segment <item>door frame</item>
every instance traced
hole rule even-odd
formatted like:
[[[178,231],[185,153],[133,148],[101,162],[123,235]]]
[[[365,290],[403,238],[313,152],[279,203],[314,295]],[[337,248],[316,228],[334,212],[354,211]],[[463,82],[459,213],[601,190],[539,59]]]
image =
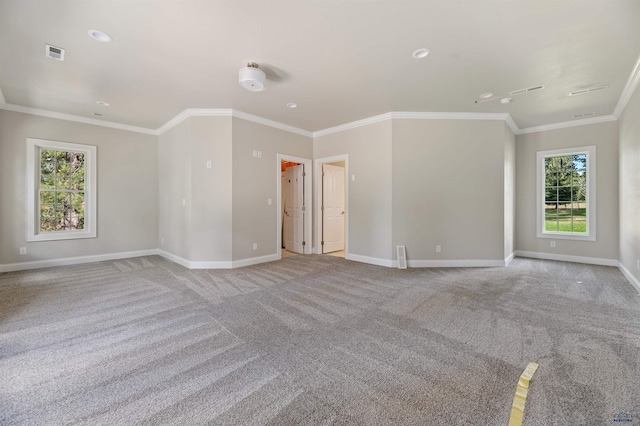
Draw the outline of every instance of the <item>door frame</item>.
[[[276,231],[277,229],[276,248],[277,258],[281,260],[282,250],[282,193],[282,161],[289,161],[304,164],[305,168],[304,191],[304,197],[305,211],[303,227],[304,227],[305,243],[303,247],[303,254],[311,254],[313,250],[312,229],[313,208],[312,207],[312,160],[285,154],[277,153],[277,177],[276,218],[277,222]]]
[[[345,259],[349,254],[349,217],[350,213],[349,204],[349,167],[348,154],[344,154],[335,156],[315,159],[314,164],[314,185],[315,213],[314,217],[315,221],[316,237],[314,241],[314,253],[322,254],[321,239],[322,241],[322,213],[321,209],[322,203],[322,164],[344,161],[345,165],[345,237]]]

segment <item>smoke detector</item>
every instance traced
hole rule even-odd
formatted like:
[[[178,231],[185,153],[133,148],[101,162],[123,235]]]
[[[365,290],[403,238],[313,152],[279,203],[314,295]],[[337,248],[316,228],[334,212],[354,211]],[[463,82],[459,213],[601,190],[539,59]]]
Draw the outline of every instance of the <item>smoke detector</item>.
[[[250,91],[256,92],[263,91],[266,86],[266,76],[264,72],[258,68],[258,64],[253,62],[249,62],[246,67],[239,69],[239,82],[241,86]]]
[[[45,44],[45,55],[46,57],[62,61],[64,61],[65,51],[65,49],[48,44]]]

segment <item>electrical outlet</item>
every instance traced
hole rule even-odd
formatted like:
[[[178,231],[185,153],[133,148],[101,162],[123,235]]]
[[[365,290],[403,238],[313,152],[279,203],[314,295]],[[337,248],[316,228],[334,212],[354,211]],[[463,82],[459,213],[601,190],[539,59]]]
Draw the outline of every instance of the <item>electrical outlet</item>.
[[[212,168],[212,161],[210,160],[209,159],[206,163],[206,167],[210,169]]]
[[[257,243],[253,243],[253,250],[257,250],[258,249],[258,245]]]
[[[27,251],[26,247],[20,247],[19,249],[19,253],[20,255],[24,255],[28,252]]]
[[[638,260],[637,261],[637,269],[640,270],[640,259]]]
[[[186,206],[186,199],[182,199],[182,206]]]
[[[442,249],[440,245],[436,245],[436,252],[439,253],[443,250]]]
[[[268,202],[267,200],[268,205],[272,205],[272,199],[270,198],[268,198]]]
[[[551,248],[555,248],[556,246],[556,242],[554,241],[550,241],[550,246]]]
[[[164,245],[164,239],[162,236],[161,240],[161,244]]]

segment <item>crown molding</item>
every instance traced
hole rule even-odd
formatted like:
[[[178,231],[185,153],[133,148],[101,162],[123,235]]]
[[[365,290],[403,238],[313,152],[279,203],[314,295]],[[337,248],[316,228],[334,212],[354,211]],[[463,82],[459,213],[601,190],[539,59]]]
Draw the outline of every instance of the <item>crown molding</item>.
[[[216,109],[190,108],[183,111],[156,130],[157,135],[161,135],[173,127],[179,124],[186,119],[192,117],[233,117],[253,122],[293,133],[308,137],[312,137],[312,133],[303,129],[295,127],[254,115],[233,109]]]
[[[155,131],[157,135],[161,135],[188,118],[198,116],[223,117],[228,117],[232,116],[233,109],[215,109],[193,108],[189,108],[184,110],[157,129]]]
[[[251,114],[247,113],[237,110],[232,110],[233,117],[253,122],[275,128],[292,133],[300,135],[311,138],[313,137],[313,133],[309,131],[299,128],[275,121]]]
[[[520,129],[518,134],[524,134],[541,132],[546,131],[580,126],[605,122],[616,121],[617,117],[613,115],[608,115],[604,116],[594,117],[583,119],[570,121],[545,125],[538,126]]]
[[[0,109],[16,112],[46,117],[75,122],[105,127],[134,132],[153,135],[157,135],[156,131],[152,129],[117,123],[73,115],[60,113],[17,105],[13,104],[5,103],[0,105]]]
[[[504,121],[516,135],[519,129],[509,114],[505,113],[478,113],[456,112],[389,112],[382,114],[314,132],[313,133],[314,138],[328,135],[372,124],[391,119],[408,119],[431,120],[441,119],[456,120],[489,120]]]
[[[384,121],[391,119],[391,112],[383,114],[351,122],[325,129],[313,132],[312,135],[313,138],[319,137],[352,129],[376,123]]]
[[[631,97],[640,83],[640,56],[635,64],[634,68],[625,86],[613,113],[617,120],[620,117]]]

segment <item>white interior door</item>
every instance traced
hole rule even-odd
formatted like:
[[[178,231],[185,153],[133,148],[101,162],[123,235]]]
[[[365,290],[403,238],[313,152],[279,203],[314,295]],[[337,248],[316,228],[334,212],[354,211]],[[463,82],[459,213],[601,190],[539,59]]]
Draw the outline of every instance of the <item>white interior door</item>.
[[[285,169],[282,189],[283,199],[283,245],[285,249],[292,250],[293,246],[293,218],[289,213],[291,210],[291,206],[293,198],[293,184],[292,179],[293,175],[293,171],[290,167]]]
[[[303,253],[304,245],[304,183],[304,165],[299,165],[290,167],[285,170],[285,184],[286,188],[285,197],[284,220],[284,233],[285,249],[297,253]]]
[[[345,226],[345,211],[344,202],[345,186],[344,167],[323,164],[322,183],[322,207],[323,239],[322,252],[327,253],[344,250],[345,246],[344,234]]]

